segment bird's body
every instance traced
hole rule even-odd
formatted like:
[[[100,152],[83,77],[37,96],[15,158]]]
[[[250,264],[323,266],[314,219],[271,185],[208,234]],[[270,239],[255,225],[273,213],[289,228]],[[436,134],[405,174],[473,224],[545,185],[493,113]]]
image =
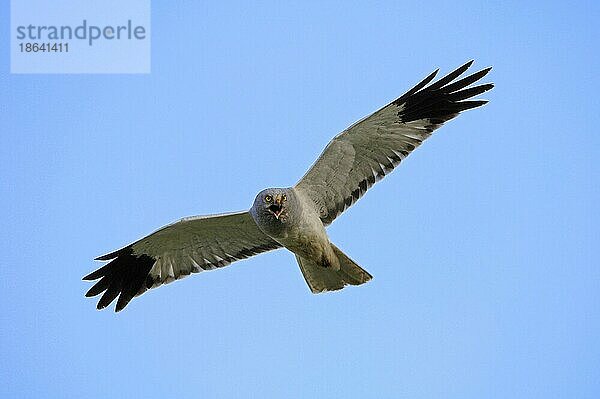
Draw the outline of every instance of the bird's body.
[[[440,126],[463,111],[484,105],[486,101],[469,99],[491,89],[492,83],[469,87],[488,73],[491,67],[457,80],[472,65],[471,61],[433,83],[437,70],[396,100],[352,125],[332,139],[318,159],[294,187],[265,189],[259,193],[249,211],[186,218],[164,227],[132,244],[96,259],[110,262],[86,276],[84,280],[98,280],[85,296],[93,296],[103,293],[97,307],[102,310],[118,297],[116,311],[122,310],[132,299],[150,289],[198,272],[215,269],[262,252],[284,247],[294,253],[306,282],[313,293],[338,290],[348,285],[360,285],[370,280],[372,276],[330,242],[325,229],[340,214],[359,199],[370,187],[389,173]]]
[[[292,187],[283,189],[279,188],[262,190],[257,196],[250,212],[261,231],[268,235],[284,247],[300,257],[316,262],[324,266],[331,265],[340,267],[331,247],[328,236],[316,210],[310,203],[308,199]],[[269,203],[265,203],[265,196],[271,196],[275,202],[281,199],[282,211],[281,215],[276,216],[268,210]]]

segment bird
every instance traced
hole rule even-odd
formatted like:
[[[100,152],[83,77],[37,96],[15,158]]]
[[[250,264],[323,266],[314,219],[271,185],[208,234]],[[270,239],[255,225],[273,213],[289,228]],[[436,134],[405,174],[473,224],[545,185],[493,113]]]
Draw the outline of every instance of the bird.
[[[106,263],[82,279],[96,282],[84,296],[92,297],[102,294],[97,304],[97,310],[105,309],[118,297],[115,307],[116,313],[125,308],[133,298],[151,289],[199,272],[221,268],[235,261],[280,248],[285,248],[294,254],[303,276],[312,293],[336,291],[350,285],[361,285],[372,279],[371,274],[361,267],[330,241],[326,229],[340,214],[362,197],[369,188],[388,174],[437,129],[460,113],[484,105],[489,101],[473,98],[493,88],[493,82],[472,86],[487,75],[492,67],[461,77],[473,64],[473,59],[432,83],[440,69],[434,71],[400,97],[350,126],[332,139],[312,166],[294,186],[283,188],[267,188],[257,194],[250,209],[245,211],[184,218],[157,230],[151,234],[120,249],[95,259]]]

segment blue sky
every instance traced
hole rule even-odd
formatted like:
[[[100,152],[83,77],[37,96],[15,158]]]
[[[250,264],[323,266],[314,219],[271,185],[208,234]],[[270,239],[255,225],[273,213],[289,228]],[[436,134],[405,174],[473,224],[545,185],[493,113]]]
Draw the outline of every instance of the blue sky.
[[[223,3],[218,6],[186,2],[152,5],[152,73],[147,75],[11,75],[8,48],[9,2],[1,8],[2,48],[0,55],[0,186],[2,277],[0,284],[0,397],[165,397],[530,398],[596,398],[600,393],[600,271],[598,265],[598,189],[600,57],[597,2],[474,2],[431,2],[350,5],[346,3]],[[438,66],[447,72],[474,57],[475,68],[494,67],[488,78],[496,84],[486,107],[465,113],[442,128],[328,229],[332,240],[375,277],[369,284],[326,295],[310,295],[292,255],[282,250],[239,262],[219,271],[200,274],[147,293],[136,299],[121,313],[95,311],[95,302],[82,296],[90,286],[80,278],[100,265],[91,259],[134,240],[182,216],[247,209],[262,187],[294,185],[335,133],[398,96]]]

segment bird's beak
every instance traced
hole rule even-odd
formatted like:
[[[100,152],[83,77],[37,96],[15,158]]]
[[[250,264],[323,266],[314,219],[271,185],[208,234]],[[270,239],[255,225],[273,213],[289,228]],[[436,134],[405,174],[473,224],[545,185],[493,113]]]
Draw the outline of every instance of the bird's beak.
[[[282,206],[282,202],[283,198],[282,195],[276,195],[274,199],[273,204],[268,207],[269,211],[278,219],[282,212],[283,207]]]

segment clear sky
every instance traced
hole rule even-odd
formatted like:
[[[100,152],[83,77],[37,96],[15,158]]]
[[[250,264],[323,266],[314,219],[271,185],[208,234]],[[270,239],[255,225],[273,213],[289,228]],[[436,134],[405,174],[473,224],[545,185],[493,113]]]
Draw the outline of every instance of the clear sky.
[[[152,73],[147,75],[9,75],[7,1],[1,7],[0,98],[0,208],[2,212],[0,302],[0,398],[216,397],[475,398],[597,398],[600,394],[600,271],[598,259],[599,137],[600,6],[598,2],[391,2],[358,6],[343,2],[319,5],[315,2],[207,5],[202,2],[152,2]],[[328,229],[332,240],[375,277],[369,284],[319,296],[310,293],[290,252],[277,251],[179,281],[136,298],[122,313],[95,310],[95,301],[82,296],[91,285],[80,278],[100,265],[91,259],[130,242],[182,216],[247,209],[262,187],[294,185],[335,133],[398,96],[437,67],[447,72],[473,57],[476,69],[492,65],[488,80],[496,84],[485,107],[465,113],[442,128]]]

